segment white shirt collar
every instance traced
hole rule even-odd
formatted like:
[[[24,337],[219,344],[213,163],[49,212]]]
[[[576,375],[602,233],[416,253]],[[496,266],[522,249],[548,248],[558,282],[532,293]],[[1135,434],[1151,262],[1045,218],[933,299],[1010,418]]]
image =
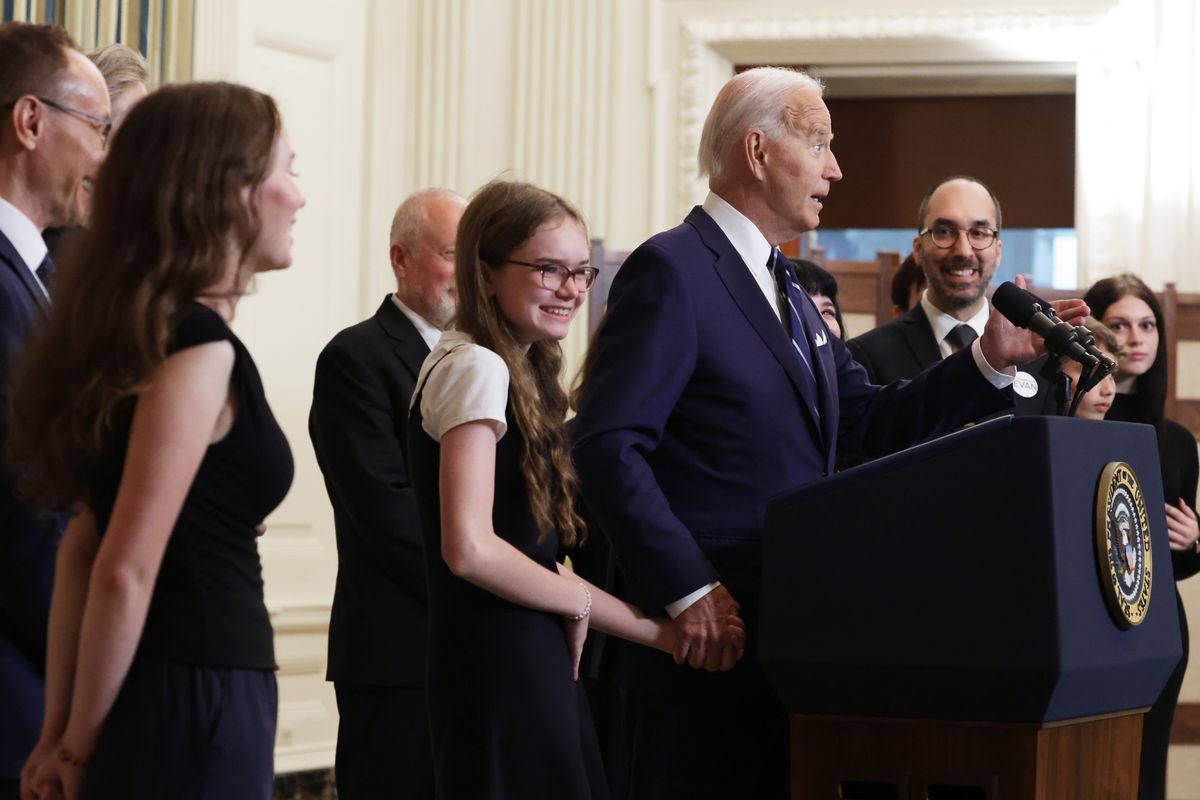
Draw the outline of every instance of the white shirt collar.
[[[752,221],[714,192],[710,191],[703,204],[703,209],[713,220],[728,239],[749,270],[777,317],[781,317],[775,281],[767,264],[774,248]]]
[[[431,351],[442,336],[443,331],[429,322],[402,302],[395,293],[390,296],[397,307],[413,324]]]
[[[957,326],[965,323],[939,309],[929,300],[927,288],[923,293],[920,300],[921,306],[929,321],[940,350],[946,355],[950,349],[949,344],[945,342],[946,335]],[[987,321],[990,315],[990,305],[986,298],[980,311],[964,322],[976,331],[977,336],[982,336]]]
[[[29,270],[36,276],[36,270],[45,257],[48,251],[40,232],[32,221],[22,212],[4,199],[0,197],[0,230],[9,240]]]
[[[710,191],[703,204],[704,209],[727,237],[737,252],[751,269],[761,266],[765,269],[773,248],[754,223],[726,201],[714,192]]]

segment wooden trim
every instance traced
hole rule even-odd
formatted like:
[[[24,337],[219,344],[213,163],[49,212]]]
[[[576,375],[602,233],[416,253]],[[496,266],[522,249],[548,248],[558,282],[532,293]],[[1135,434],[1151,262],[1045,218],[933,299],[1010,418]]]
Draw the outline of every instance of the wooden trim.
[[[1200,703],[1180,702],[1177,706],[1171,731],[1170,740],[1171,744],[1186,745],[1200,745]]]
[[[1171,418],[1189,430],[1200,440],[1200,399],[1175,399],[1175,415]]]

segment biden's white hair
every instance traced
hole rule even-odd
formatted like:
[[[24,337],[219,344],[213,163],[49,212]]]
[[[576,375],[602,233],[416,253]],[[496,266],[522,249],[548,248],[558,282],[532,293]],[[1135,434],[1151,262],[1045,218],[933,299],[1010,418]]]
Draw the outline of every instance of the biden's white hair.
[[[703,128],[698,153],[698,164],[701,177],[708,176],[713,183],[721,181],[728,167],[728,162],[738,151],[746,133],[752,129],[759,129],[772,140],[787,132],[786,106],[788,93],[798,88],[813,91],[819,98],[825,89],[820,81],[803,72],[775,67],[758,67],[738,74],[722,87],[709,112]]]

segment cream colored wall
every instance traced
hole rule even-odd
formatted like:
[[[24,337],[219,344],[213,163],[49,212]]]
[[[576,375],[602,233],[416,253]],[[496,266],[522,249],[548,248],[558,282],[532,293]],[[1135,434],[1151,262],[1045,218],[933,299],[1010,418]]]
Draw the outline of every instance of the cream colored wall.
[[[295,142],[302,185],[310,199],[296,226],[296,264],[287,273],[266,276],[239,312],[236,327],[258,359],[271,401],[292,442],[297,464],[296,484],[262,540],[268,599],[276,624],[281,670],[279,766],[282,771],[332,763],[335,717],[331,693],[323,683],[324,635],[336,564],[331,515],[305,430],[313,365],[320,348],[335,331],[369,315],[391,286],[385,245],[391,214],[403,196],[427,185],[442,185],[468,193],[498,174],[532,180],[575,200],[591,223],[591,232],[616,249],[630,248],[657,230],[674,225],[705,192],[694,171],[695,145],[707,106],[738,61],[854,66],[886,75],[890,65],[987,63],[996,69],[1035,72],[1049,62],[1078,65],[1085,108],[1107,100],[1101,67],[1113,56],[1100,33],[1118,0],[907,0],[901,16],[892,0],[841,0],[835,9],[817,0],[350,0],[336,4],[314,0],[196,0],[196,77],[237,79],[276,94]],[[1106,139],[1082,133],[1080,173],[1093,175],[1112,160]],[[1197,291],[1200,280],[1181,264],[1155,263],[1155,276]],[[571,365],[578,364],[585,346],[581,324],[565,345]],[[1109,220],[1081,201],[1080,230],[1087,237],[1092,220]],[[1200,687],[1188,682],[1188,699],[1200,700]],[[1172,0],[1130,0],[1134,7]]]

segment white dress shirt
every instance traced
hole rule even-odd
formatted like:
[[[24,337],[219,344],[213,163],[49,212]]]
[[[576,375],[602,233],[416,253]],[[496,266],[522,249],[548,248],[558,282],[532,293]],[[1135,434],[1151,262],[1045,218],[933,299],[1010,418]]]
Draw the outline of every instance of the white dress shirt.
[[[435,326],[405,304],[404,304],[394,292],[391,296],[393,302],[397,307],[413,324],[431,351],[435,347],[444,332]]]
[[[48,298],[49,294],[36,273],[36,269],[40,266],[48,251],[40,232],[32,221],[22,211],[0,197],[0,230],[11,243],[37,284]]]
[[[967,324],[978,334],[970,347],[977,366],[983,376],[998,389],[1002,389],[1012,384],[1016,376],[1016,367],[1009,367],[1002,371],[996,371],[983,357],[980,343],[990,312],[990,305],[986,299],[980,311],[964,322],[938,309],[928,298],[928,289],[921,295],[920,304],[930,324],[941,355],[943,359],[952,354],[953,349],[945,337],[960,324]]]

